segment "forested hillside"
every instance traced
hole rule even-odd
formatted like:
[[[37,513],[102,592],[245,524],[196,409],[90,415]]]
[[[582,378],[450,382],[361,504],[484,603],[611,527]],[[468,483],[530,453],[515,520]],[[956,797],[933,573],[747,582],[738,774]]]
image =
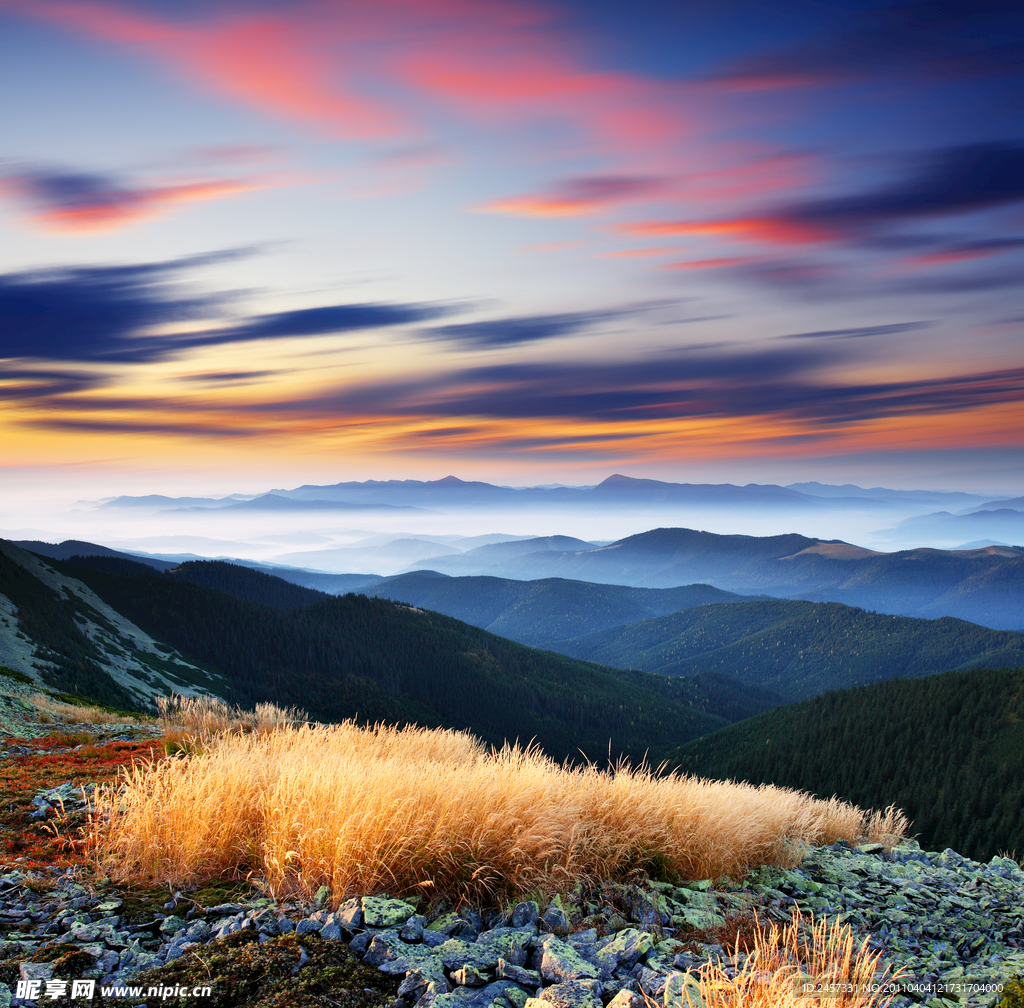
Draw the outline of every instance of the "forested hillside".
[[[931,620],[874,613],[841,604],[774,600],[703,606],[546,645],[580,659],[674,675],[688,675],[711,671],[768,688],[795,702],[830,689],[850,687],[899,676],[920,676],[959,668],[1024,664],[1024,634],[1008,631],[997,631],[949,617]]]
[[[958,671],[919,679],[899,679],[827,694],[796,704],[780,707],[696,740],[674,753],[670,761],[688,774],[801,788],[826,798],[834,794],[865,807],[883,808],[894,802],[913,820],[913,830],[925,850],[950,848],[981,861],[1001,852],[1024,853],[1024,668],[1011,669]]]
[[[659,757],[680,743],[726,724],[719,710],[737,718],[772,705],[777,698],[718,677],[686,681],[612,669],[528,648],[442,615],[363,596],[330,597],[291,611],[235,598],[217,590],[112,557],[51,563],[87,583],[105,601],[153,634],[225,676],[233,699],[249,705],[264,700],[303,707],[316,719],[333,722],[358,715],[362,721],[407,721],[469,730],[496,745],[507,739],[536,740],[558,760],[582,752],[597,760],[621,753],[635,759]]]

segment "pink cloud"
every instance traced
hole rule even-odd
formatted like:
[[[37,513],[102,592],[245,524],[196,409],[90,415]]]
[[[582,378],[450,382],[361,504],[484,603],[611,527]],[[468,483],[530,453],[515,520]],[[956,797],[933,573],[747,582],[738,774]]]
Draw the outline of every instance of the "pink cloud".
[[[742,264],[757,261],[757,257],[720,257],[661,264],[660,269],[687,270],[717,268]]]
[[[23,13],[57,22],[60,26],[154,56],[197,85],[283,118],[320,127],[331,134],[363,139],[401,135],[410,131],[410,125],[394,107],[343,82],[342,62],[323,44],[327,39],[302,17],[283,15],[245,16],[188,24],[173,23],[112,4],[88,2],[44,2],[20,7]]]
[[[66,233],[86,233],[116,229],[162,214],[180,205],[223,198],[266,188],[269,183],[253,179],[217,179],[151,186],[130,186],[109,175],[36,170],[0,177],[0,195],[9,195],[29,205],[31,209],[28,220],[45,228]]]
[[[836,236],[823,228],[781,217],[764,216],[703,221],[654,221],[621,225],[616,228],[620,232],[636,236],[665,236],[702,235],[729,238],[739,241],[785,245],[811,244],[832,240]]]
[[[580,216],[602,211],[623,203],[651,198],[664,188],[665,182],[661,179],[625,176],[593,176],[569,179],[546,194],[491,201],[476,208],[481,211],[526,217],[547,217]]]

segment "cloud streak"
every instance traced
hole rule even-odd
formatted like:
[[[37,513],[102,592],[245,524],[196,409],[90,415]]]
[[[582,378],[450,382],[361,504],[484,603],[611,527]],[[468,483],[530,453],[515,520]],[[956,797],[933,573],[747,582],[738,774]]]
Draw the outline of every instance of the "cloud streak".
[[[220,328],[152,334],[152,328],[192,322],[222,315],[229,298],[223,294],[184,295],[170,281],[182,272],[200,265],[232,258],[244,253],[232,252],[129,266],[58,268],[0,275],[0,352],[7,358],[137,364],[151,362],[200,347],[256,340],[315,336],[417,323],[452,313],[453,306],[436,304],[373,303],[332,305],[253,316]]]
[[[299,415],[340,416],[350,412],[359,415],[499,418],[509,420],[551,419],[566,422],[640,422],[759,416],[806,423],[836,425],[881,419],[974,410],[988,406],[1019,403],[1024,385],[1024,367],[920,380],[844,384],[812,377],[833,355],[806,347],[791,351],[668,356],[641,362],[615,362],[574,365],[505,365],[456,371],[416,382],[352,385],[322,399],[265,405],[258,410]]]
[[[703,235],[741,242],[786,246],[862,240],[872,237],[876,230],[918,220],[968,214],[1024,201],[1024,147],[1013,143],[998,141],[941,149],[921,157],[916,171],[890,184],[861,193],[825,199],[817,199],[733,217],[708,220],[651,221],[617,226],[620,232],[637,236],[666,236]]]
[[[10,196],[31,207],[30,222],[48,229],[65,233],[89,233],[112,230],[134,224],[191,203],[214,200],[266,188],[266,183],[240,179],[219,179],[154,186],[134,186],[112,174],[78,172],[58,169],[34,168],[0,177],[0,194]]]
[[[580,333],[606,322],[639,315],[665,304],[660,303],[636,305],[622,308],[545,315],[525,316],[456,324],[420,330],[417,335],[424,339],[449,341],[467,347],[482,349],[536,342]]]

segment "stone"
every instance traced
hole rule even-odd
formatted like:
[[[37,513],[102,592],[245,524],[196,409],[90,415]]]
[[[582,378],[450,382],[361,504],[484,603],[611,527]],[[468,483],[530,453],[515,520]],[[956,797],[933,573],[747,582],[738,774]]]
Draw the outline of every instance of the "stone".
[[[536,963],[543,980],[555,984],[571,980],[598,979],[601,973],[600,967],[583,959],[570,944],[552,935],[544,939],[540,949],[535,953]]]
[[[598,949],[592,956],[592,961],[597,964],[603,976],[611,976],[614,971],[620,968],[631,969],[654,945],[654,940],[651,934],[632,928],[626,928],[619,931],[602,945]]]
[[[314,932],[319,932],[323,926],[321,921],[311,918],[304,918],[297,923],[295,931],[298,936],[302,936]]]
[[[451,936],[459,932],[464,928],[468,926],[468,922],[463,919],[458,913],[450,912],[440,916],[428,925],[426,929],[433,932]]]
[[[460,986],[479,987],[485,986],[489,982],[490,978],[470,963],[468,963],[457,970],[452,971],[451,975],[453,982]]]
[[[521,966],[508,962],[504,959],[499,958],[496,969],[496,976],[500,979],[507,979],[528,987],[539,988],[542,984],[541,974],[537,971],[526,969]]]
[[[329,920],[320,930],[320,935],[324,940],[341,941],[343,937],[343,932],[338,923],[334,920]]]
[[[179,916],[171,915],[164,918],[160,925],[160,933],[166,936],[172,935],[180,930],[188,927],[188,922]]]
[[[401,900],[382,897],[363,897],[362,904],[363,922],[366,927],[385,928],[390,928],[403,923],[415,913],[415,907]]]
[[[664,1008],[704,1008],[704,1001],[698,980],[694,975],[688,972],[670,973],[666,978],[662,995]]]
[[[544,988],[537,996],[526,1002],[526,1008],[602,1008],[599,989],[595,992],[595,987],[577,981],[569,980]]]
[[[348,900],[341,904],[335,913],[335,920],[344,931],[353,932],[361,926],[363,918],[362,901],[357,897]]]
[[[457,938],[450,938],[436,948],[435,953],[449,970],[457,970],[468,964],[472,964],[479,969],[489,971],[495,969],[501,954],[497,949],[490,945],[482,943],[469,943]]]
[[[396,932],[391,931],[382,933],[373,934],[363,957],[364,965],[377,967],[386,962],[398,958],[397,946],[401,945]]]
[[[399,933],[400,938],[404,941],[412,943],[417,943],[423,941],[424,926],[426,922],[425,918],[420,915],[412,915],[405,923]]]
[[[622,989],[616,993],[606,1008],[645,1008],[646,1004],[644,999],[640,994],[628,989]]]
[[[559,906],[551,905],[544,912],[541,918],[541,922],[549,931],[562,934],[566,934],[569,929],[569,921],[563,909]]]
[[[54,963],[44,963],[22,962],[19,965],[19,975],[22,980],[34,980],[45,981],[53,978],[54,970]]]
[[[534,923],[540,915],[539,905],[534,901],[525,901],[515,905],[512,912],[511,921],[512,928],[519,928]]]

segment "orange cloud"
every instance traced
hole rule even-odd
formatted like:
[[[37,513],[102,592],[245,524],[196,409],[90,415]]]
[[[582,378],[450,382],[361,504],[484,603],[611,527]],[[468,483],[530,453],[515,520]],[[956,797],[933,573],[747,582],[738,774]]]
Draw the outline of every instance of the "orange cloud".
[[[637,248],[601,253],[599,257],[604,258],[634,258],[673,254],[677,254],[680,250],[676,248],[658,247],[648,247],[646,248]]]
[[[757,261],[757,257],[725,257],[723,258],[711,258],[699,260],[683,261],[672,263],[663,264],[658,268],[685,270],[716,268]]]
[[[658,221],[621,225],[616,228],[619,232],[637,236],[654,236],[705,235],[729,237],[742,241],[788,245],[809,244],[832,240],[835,236],[825,229],[781,217],[760,217],[702,221]]]
[[[586,240],[564,240],[532,244],[520,247],[517,251],[524,253],[542,253],[562,251],[577,249],[585,246],[589,244]]]
[[[548,217],[579,216],[602,211],[622,203],[648,199],[662,191],[665,185],[662,179],[622,175],[569,178],[549,194],[494,201],[475,208],[481,211],[528,217]]]

